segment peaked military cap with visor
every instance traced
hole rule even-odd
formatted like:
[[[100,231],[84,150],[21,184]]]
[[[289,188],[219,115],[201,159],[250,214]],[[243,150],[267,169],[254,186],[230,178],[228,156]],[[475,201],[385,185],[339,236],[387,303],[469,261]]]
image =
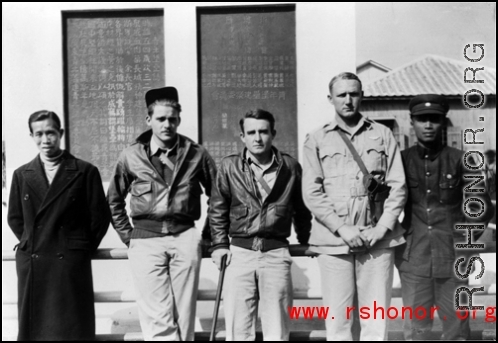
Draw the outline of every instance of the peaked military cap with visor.
[[[415,96],[410,102],[409,105],[409,109],[412,116],[430,114],[437,114],[441,115],[446,116],[449,109],[449,105],[444,96],[436,94],[423,94]]]

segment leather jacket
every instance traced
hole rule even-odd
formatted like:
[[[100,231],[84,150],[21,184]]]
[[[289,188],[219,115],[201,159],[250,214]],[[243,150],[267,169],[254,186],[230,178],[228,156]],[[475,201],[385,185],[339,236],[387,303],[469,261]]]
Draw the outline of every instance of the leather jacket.
[[[130,223],[125,207],[127,194],[131,194],[130,206],[131,210],[130,214],[135,228],[161,233],[178,233],[187,226],[178,224],[189,224],[194,225],[194,221],[199,219],[201,214],[200,198],[202,193],[201,184],[204,188],[207,196],[211,196],[211,189],[216,177],[216,167],[213,160],[204,148],[183,135],[179,135],[179,141],[177,159],[170,187],[166,183],[155,168],[149,158],[150,141],[153,132],[149,130],[140,135],[134,144],[124,150],[119,157],[109,187],[108,200],[112,215],[112,223],[124,243],[128,244],[133,228]]]
[[[229,247],[229,235],[233,238],[245,238],[257,236],[263,238],[286,240],[290,235],[293,221],[298,240],[302,244],[307,244],[311,227],[311,214],[304,204],[301,192],[301,183],[302,169],[299,163],[289,155],[280,152],[273,146],[278,166],[275,183],[269,195],[262,202],[257,195],[255,183],[251,169],[245,157],[245,150],[240,154],[233,154],[225,157],[221,163],[210,203],[209,215],[211,231],[212,250]],[[259,217],[260,222],[259,226],[250,225]]]

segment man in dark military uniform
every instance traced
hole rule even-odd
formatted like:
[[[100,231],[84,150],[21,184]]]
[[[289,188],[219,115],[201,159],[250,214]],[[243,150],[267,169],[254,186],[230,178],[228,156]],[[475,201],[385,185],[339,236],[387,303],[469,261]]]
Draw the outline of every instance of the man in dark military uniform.
[[[403,303],[405,307],[411,307],[414,313],[412,321],[405,320],[405,339],[427,339],[432,327],[431,306],[438,306],[437,312],[443,323],[443,338],[450,340],[467,338],[469,333],[469,322],[457,318],[455,308],[455,291],[465,281],[455,277],[455,261],[460,257],[465,257],[464,267],[468,264],[470,251],[456,250],[455,243],[467,243],[467,231],[454,229],[457,224],[470,222],[472,218],[464,214],[463,205],[464,199],[464,187],[470,183],[463,177],[474,173],[464,166],[464,151],[459,150],[443,145],[441,137],[449,107],[443,96],[432,94],[415,96],[409,104],[411,122],[418,140],[416,145],[402,152],[403,161],[409,193],[402,225],[407,231],[407,244],[397,248],[396,263],[401,277]],[[483,193],[471,193],[473,198],[478,197],[484,202],[484,213],[471,221],[484,224],[493,216],[493,206],[485,190]],[[423,320],[415,317],[415,309],[423,307],[427,314]],[[483,182],[472,188],[485,188]],[[476,213],[471,208],[469,213]]]

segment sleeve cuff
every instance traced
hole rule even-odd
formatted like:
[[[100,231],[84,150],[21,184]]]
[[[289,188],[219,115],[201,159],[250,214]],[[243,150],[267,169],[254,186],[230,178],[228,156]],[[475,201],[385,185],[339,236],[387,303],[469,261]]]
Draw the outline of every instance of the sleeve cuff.
[[[218,244],[214,246],[212,246],[209,250],[210,254],[211,253],[216,250],[221,249],[229,249],[229,244]]]
[[[389,230],[392,231],[395,226],[396,220],[397,222],[397,217],[394,216],[389,213],[385,212],[384,212],[381,217],[377,225],[381,225],[385,227]]]

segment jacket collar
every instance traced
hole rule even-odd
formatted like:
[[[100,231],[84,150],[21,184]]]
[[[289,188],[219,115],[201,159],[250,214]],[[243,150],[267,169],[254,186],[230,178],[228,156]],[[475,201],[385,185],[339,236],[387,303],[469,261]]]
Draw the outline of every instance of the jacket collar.
[[[135,143],[141,144],[147,147],[148,150],[152,147],[150,145],[152,137],[152,129],[149,129],[141,134],[137,137]],[[187,148],[190,144],[189,139],[181,134],[177,133],[177,139],[176,146],[179,148]]]
[[[176,140],[174,145],[171,149],[161,148],[159,146],[153,136],[151,136],[150,143],[150,153],[149,151],[150,156],[154,155],[160,149],[167,152],[166,153],[167,155],[169,154],[177,148],[179,144],[179,135],[177,134]]]
[[[177,139],[176,147],[177,151],[177,160],[174,171],[173,170],[173,175],[171,183],[172,188],[177,178],[178,172],[181,168],[188,152],[191,146],[191,140],[186,137],[182,135],[177,133],[178,138]],[[152,136],[152,129],[143,132],[140,136],[137,137],[135,144],[139,144],[143,145],[146,152],[148,154],[150,150],[150,144]]]
[[[51,185],[49,186],[45,176],[45,172],[39,154],[29,163],[24,171],[24,177],[29,186],[42,203],[38,213],[42,211],[54,201],[66,188],[70,186],[81,173],[77,165],[75,157],[65,150],[62,156],[62,161]]]
[[[430,149],[426,148],[419,144],[417,144],[417,152],[420,159],[428,158],[432,161],[434,161],[441,153],[444,147],[441,143],[436,148],[432,149]]]
[[[240,156],[239,166],[242,171],[245,171],[245,165],[249,166],[249,162],[247,158],[247,148],[244,148],[242,152],[241,152],[239,156]],[[273,159],[277,161],[278,166],[282,166],[283,159],[281,154],[279,150],[274,146],[272,146],[273,155]]]
[[[360,116],[359,124],[357,127],[356,131],[352,132],[344,124],[340,123],[337,119],[337,113],[336,115],[331,122],[330,122],[324,126],[325,131],[328,132],[333,131],[339,129],[350,134],[352,136],[356,134],[361,131],[364,127],[367,129],[371,128],[373,121],[370,119],[360,114],[361,118]]]

